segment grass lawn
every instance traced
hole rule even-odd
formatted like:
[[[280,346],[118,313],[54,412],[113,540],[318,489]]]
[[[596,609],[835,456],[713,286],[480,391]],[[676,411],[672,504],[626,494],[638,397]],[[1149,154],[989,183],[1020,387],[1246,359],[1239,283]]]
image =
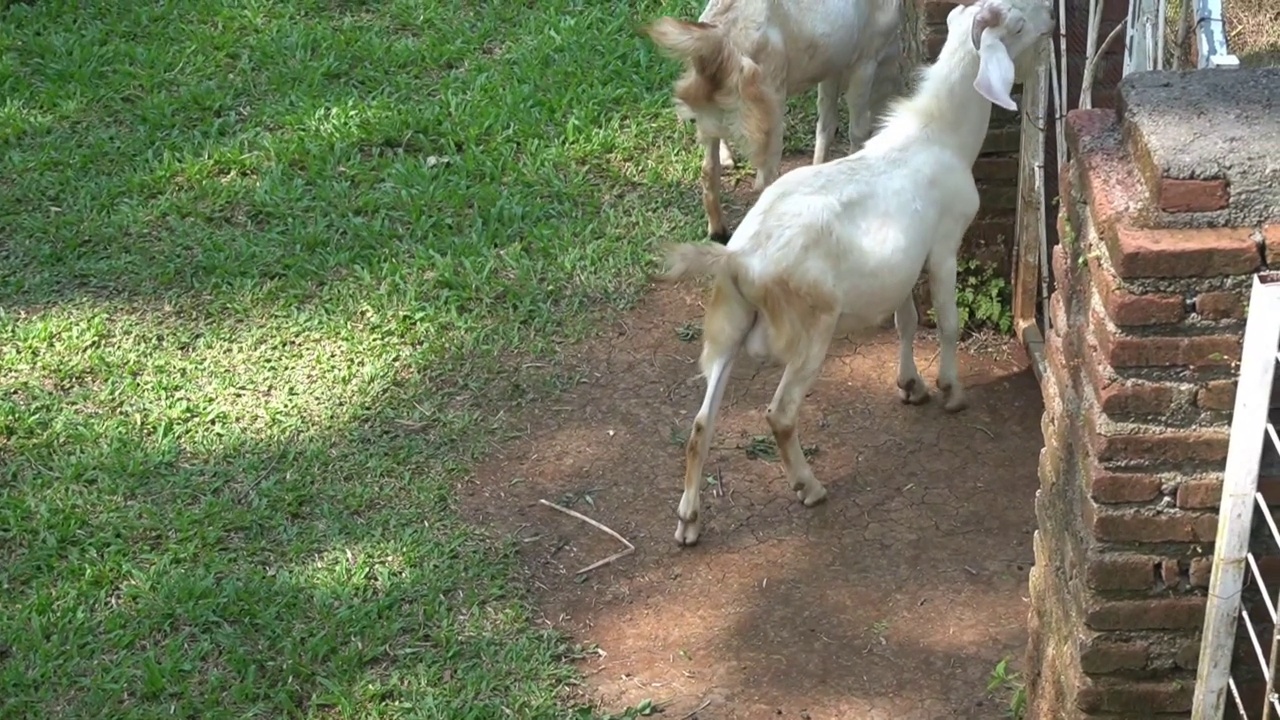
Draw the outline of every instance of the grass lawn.
[[[513,352],[554,359],[556,346],[635,298],[656,239],[698,239],[704,231],[691,130],[676,124],[668,89],[679,68],[654,53],[634,26],[665,11],[696,16],[695,4],[643,0],[623,6],[575,0],[530,3],[420,0],[172,0],[162,3],[0,2],[0,515],[0,718],[308,717],[537,718],[587,716],[569,702],[568,645],[533,622],[508,548],[483,541],[455,511],[450,484],[507,431],[501,413],[553,388],[559,376],[517,373]]]

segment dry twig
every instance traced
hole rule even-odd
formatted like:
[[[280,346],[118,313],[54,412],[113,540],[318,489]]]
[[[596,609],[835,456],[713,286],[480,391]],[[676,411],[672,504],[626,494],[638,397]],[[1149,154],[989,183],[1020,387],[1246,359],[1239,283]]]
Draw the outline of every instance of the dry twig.
[[[700,712],[705,709],[710,705],[711,701],[712,700],[708,699],[703,702],[701,706],[683,716],[680,720],[690,720],[694,717]]]
[[[568,508],[562,506],[544,499],[539,499],[540,503],[591,525],[607,533],[625,545],[627,549],[610,556],[579,570],[575,574],[580,575],[613,562],[634,552],[635,546],[615,531],[599,522]]]

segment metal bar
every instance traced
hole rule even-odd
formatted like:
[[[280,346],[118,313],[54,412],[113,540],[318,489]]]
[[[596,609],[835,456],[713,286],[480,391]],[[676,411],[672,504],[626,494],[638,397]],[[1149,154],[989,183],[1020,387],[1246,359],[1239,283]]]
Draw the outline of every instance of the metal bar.
[[[1264,440],[1263,429],[1268,421],[1269,399],[1276,368],[1273,357],[1280,344],[1280,284],[1263,284],[1262,279],[1255,275],[1252,285],[1231,427],[1210,584],[1193,700],[1192,720],[1220,720],[1225,707],[1236,628],[1241,612],[1241,597],[1248,544]]]
[[[1274,518],[1268,507],[1266,500],[1260,492],[1255,492],[1255,499],[1259,507],[1263,511],[1263,515],[1271,531],[1273,539],[1280,545],[1280,528],[1277,528]]]
[[[1271,720],[1273,706],[1275,705],[1274,692],[1275,685],[1274,680],[1277,667],[1277,655],[1280,651],[1280,626],[1276,626],[1273,621],[1272,641],[1268,664],[1266,697],[1268,701],[1264,703],[1263,720]]]
[[[1165,38],[1167,33],[1166,26],[1166,12],[1167,0],[1160,0],[1157,11],[1156,32],[1156,69],[1163,70],[1165,67]]]
[[[1234,700],[1237,709],[1241,718],[1246,719],[1249,717],[1244,704],[1236,686],[1234,679],[1229,676],[1228,679],[1228,685],[1230,693]]]
[[[1249,566],[1256,579],[1264,601],[1273,624],[1277,622],[1277,615],[1275,607],[1271,600],[1259,568],[1252,553],[1248,553],[1246,557]]]
[[[1202,68],[1232,68],[1239,67],[1239,59],[1229,52],[1226,35],[1222,0],[1196,0],[1196,15],[1198,66]]]
[[[1280,434],[1279,436],[1273,423],[1268,422],[1266,426],[1266,430],[1272,443],[1272,447],[1280,454]]]
[[[1257,635],[1252,621],[1247,609],[1241,607],[1240,613],[1244,620],[1245,627],[1256,655],[1258,659],[1260,668],[1263,672],[1269,687],[1272,679],[1272,677],[1267,669],[1269,665],[1268,660],[1263,651],[1261,643]]]

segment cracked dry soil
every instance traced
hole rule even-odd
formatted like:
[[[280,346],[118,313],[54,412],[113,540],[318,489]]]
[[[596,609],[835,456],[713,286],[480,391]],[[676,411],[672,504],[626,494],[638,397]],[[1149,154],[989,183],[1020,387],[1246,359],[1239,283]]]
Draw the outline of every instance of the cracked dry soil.
[[[703,494],[706,523],[698,546],[680,549],[673,540],[684,466],[682,442],[705,389],[696,369],[700,339],[681,338],[681,325],[702,321],[700,288],[659,288],[628,315],[573,352],[581,382],[541,406],[519,410],[524,436],[495,453],[460,490],[464,513],[495,533],[520,536],[522,561],[546,622],[601,650],[581,662],[589,693],[611,712],[650,698],[668,718],[841,718],[879,720],[1004,717],[1006,704],[985,694],[990,671],[1003,656],[1018,664],[1023,652],[1042,404],[1034,375],[1014,342],[1001,353],[961,353],[960,370],[969,392],[969,409],[945,414],[938,397],[920,408],[900,404],[895,393],[896,333],[885,329],[858,343],[838,338],[800,416],[801,443],[817,449],[811,466],[830,492],[826,503],[805,509],[789,488],[777,460],[750,457],[752,438],[769,435],[764,413],[782,369],[760,367],[743,355],[734,368],[706,470],[719,484]],[[539,497],[571,506],[617,531],[637,546],[633,554],[575,579],[576,571],[623,548],[605,533],[538,503]],[[931,387],[936,377],[936,341],[923,328],[916,338],[917,363]]]

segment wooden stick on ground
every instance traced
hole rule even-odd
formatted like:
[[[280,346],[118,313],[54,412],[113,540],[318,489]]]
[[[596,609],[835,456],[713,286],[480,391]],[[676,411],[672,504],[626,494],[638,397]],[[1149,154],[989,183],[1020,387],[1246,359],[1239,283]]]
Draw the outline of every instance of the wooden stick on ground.
[[[599,522],[575,511],[544,499],[539,499],[540,503],[591,525],[607,533],[625,545],[626,549],[579,570],[575,574],[580,575],[608,564],[631,554],[635,551],[635,546],[615,531]]]

